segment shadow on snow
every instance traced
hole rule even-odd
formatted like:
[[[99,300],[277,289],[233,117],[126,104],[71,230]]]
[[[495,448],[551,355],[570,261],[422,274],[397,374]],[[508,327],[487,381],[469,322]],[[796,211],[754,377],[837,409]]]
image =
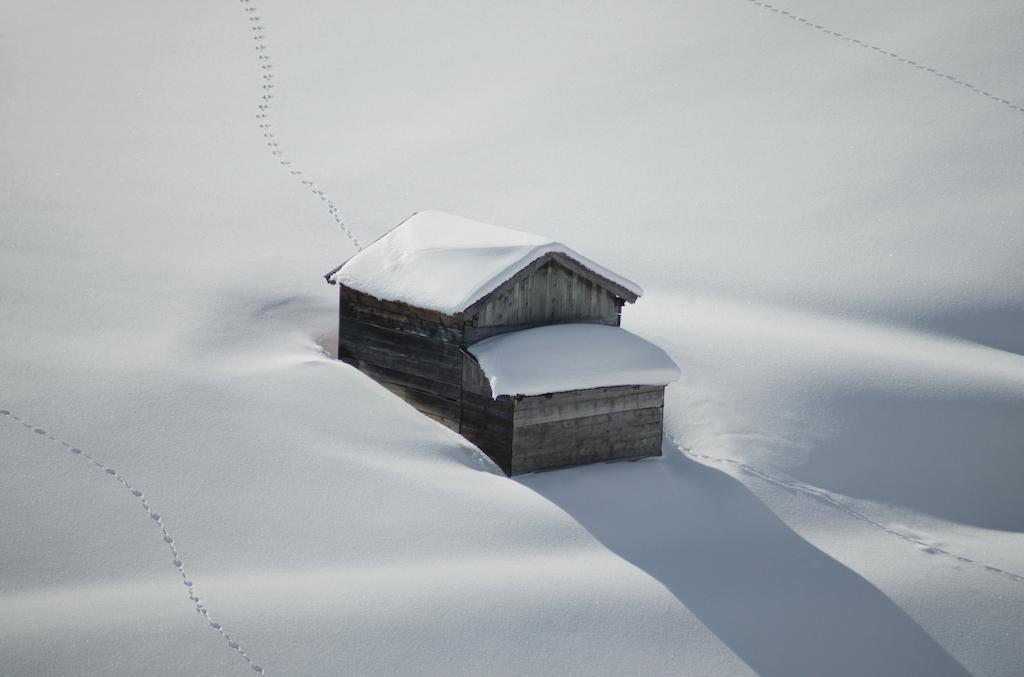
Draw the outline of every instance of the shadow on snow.
[[[865,579],[811,545],[782,522],[740,482],[719,471],[687,459],[667,442],[661,460],[596,466],[524,476],[519,481],[566,511],[608,548],[660,581],[740,658],[764,677],[794,677],[804,675],[966,675],[970,674],[897,605]]]
[[[968,390],[928,393],[880,390],[851,390],[829,396],[826,407],[841,414],[833,424],[831,439],[821,441],[803,464],[787,472],[792,478],[836,493],[903,506],[958,523],[1013,532],[1024,532],[1024,496],[1021,491],[1022,444],[1024,395],[976,393]]]

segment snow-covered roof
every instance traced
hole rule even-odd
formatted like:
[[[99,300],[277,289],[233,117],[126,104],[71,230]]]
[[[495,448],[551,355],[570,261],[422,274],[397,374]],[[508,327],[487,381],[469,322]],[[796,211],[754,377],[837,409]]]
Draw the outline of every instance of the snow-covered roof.
[[[619,327],[597,324],[558,324],[538,327],[500,335],[483,340],[469,347],[468,351],[476,358],[490,383],[493,395],[535,395],[581,389],[629,385],[665,385],[678,379],[681,372],[674,362],[661,348]]]
[[[384,300],[396,301],[449,314],[462,311],[497,288],[533,261],[549,253],[562,253],[597,275],[639,296],[643,291],[637,284],[595,263],[562,244],[541,236],[487,224],[439,211],[418,212],[327,275],[328,282],[341,284]]]

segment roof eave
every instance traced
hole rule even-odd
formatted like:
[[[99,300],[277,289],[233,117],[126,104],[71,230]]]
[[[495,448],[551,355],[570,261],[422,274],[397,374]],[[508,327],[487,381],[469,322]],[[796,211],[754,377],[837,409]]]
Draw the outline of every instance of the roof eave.
[[[332,285],[336,285],[337,283],[332,277],[344,266],[347,261],[346,260],[328,272],[323,276],[327,283]]]
[[[372,246],[382,239],[394,230],[400,227],[420,212],[413,212],[399,223],[386,231],[376,238],[365,248],[359,248],[357,244],[358,251],[340,264],[327,273],[323,276],[328,283],[332,285],[337,285],[336,281],[331,279],[339,270],[353,258],[366,249]]]

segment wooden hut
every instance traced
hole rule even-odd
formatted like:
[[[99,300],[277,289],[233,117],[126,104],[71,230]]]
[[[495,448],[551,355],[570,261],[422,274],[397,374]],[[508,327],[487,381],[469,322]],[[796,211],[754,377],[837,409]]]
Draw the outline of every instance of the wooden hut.
[[[361,370],[426,415],[467,437],[510,475],[563,466],[660,454],[664,386],[678,377],[678,369],[662,350],[619,327],[623,305],[635,302],[643,291],[634,283],[547,238],[493,226],[437,211],[415,213],[367,248],[327,274],[327,281],[340,287],[339,358]]]

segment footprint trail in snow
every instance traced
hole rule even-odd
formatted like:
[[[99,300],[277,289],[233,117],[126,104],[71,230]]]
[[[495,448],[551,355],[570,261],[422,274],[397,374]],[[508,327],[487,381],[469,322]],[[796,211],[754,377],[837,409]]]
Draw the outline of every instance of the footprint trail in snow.
[[[948,74],[897,53],[859,39],[844,34],[761,0],[745,0],[753,5],[854,45],[877,53],[922,71],[943,79],[1003,105],[1019,113],[1024,113],[1024,107],[965,81],[953,75]]]
[[[959,555],[938,546],[897,530],[873,519],[861,512],[835,498],[831,493],[821,489],[793,481],[784,480],[737,460],[698,453],[689,448],[680,446],[676,440],[672,440],[685,455],[699,462],[731,466],[744,473],[786,490],[816,499],[845,513],[851,517],[898,538],[929,554],[943,556],[954,560],[959,563],[977,567],[989,572],[994,573],[1018,583],[1024,583],[1024,576]]]
[[[64,448],[67,452],[84,460],[113,480],[117,482],[138,501],[150,520],[160,532],[163,541],[167,546],[172,558],[171,562],[180,576],[188,594],[189,599],[211,629],[218,633],[229,647],[240,655],[254,672],[260,675],[266,675],[265,669],[253,660],[236,639],[225,630],[221,624],[212,618],[206,606],[200,598],[192,580],[188,575],[174,539],[168,531],[160,514],[153,509],[142,490],[131,484],[120,472],[104,463],[88,452],[72,445],[58,438],[48,431],[29,422],[9,410],[0,409],[0,420],[8,420],[16,423],[35,434]]]
[[[258,9],[252,0],[240,0],[240,4],[248,19],[260,66],[263,92],[258,103],[256,118],[267,148],[278,164],[284,168],[314,196],[324,203],[331,218],[358,251],[362,251],[362,246],[353,232],[343,219],[336,204],[312,178],[296,167],[294,163],[288,158],[273,128],[271,116],[275,85],[274,65],[269,52],[262,17],[258,15]]]

